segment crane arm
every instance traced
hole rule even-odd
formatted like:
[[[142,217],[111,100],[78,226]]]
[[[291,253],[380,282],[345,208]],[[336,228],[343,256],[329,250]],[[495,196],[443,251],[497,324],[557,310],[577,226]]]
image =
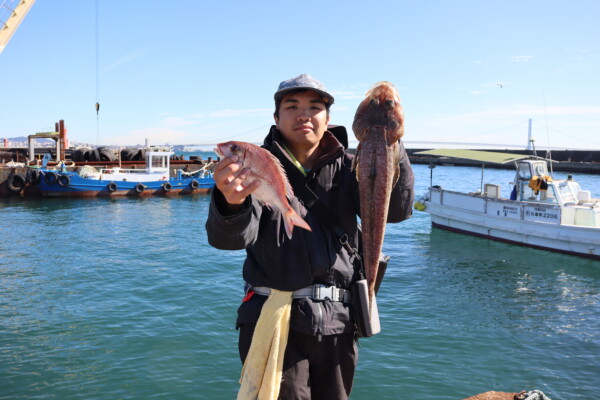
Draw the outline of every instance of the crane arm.
[[[35,2],[35,0],[20,0],[17,5],[13,8],[14,1],[8,0],[4,0],[0,6],[0,52],[1,54],[12,36]]]

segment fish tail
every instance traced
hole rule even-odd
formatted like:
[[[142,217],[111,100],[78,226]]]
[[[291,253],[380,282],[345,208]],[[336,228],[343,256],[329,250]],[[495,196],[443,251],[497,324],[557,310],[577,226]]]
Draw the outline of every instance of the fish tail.
[[[288,211],[284,214],[284,223],[287,235],[291,240],[293,228],[295,226],[311,231],[313,230],[310,227],[295,211],[295,210],[290,207]]]

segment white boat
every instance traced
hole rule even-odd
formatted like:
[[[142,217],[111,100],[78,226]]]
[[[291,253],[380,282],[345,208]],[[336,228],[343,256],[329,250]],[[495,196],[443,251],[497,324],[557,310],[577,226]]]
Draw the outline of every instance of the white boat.
[[[512,154],[467,150],[447,149],[424,151],[416,154],[476,160],[484,163],[515,164],[516,172],[514,180],[511,184],[512,190],[510,198],[501,198],[499,185],[487,183],[483,185],[483,170],[480,190],[468,193],[446,190],[440,185],[431,186],[424,196],[415,203],[415,209],[429,213],[433,227],[510,243],[553,251],[600,259],[600,199],[592,198],[590,190],[582,190],[577,182],[571,178],[560,180],[552,179],[549,174],[546,160],[535,157]]]

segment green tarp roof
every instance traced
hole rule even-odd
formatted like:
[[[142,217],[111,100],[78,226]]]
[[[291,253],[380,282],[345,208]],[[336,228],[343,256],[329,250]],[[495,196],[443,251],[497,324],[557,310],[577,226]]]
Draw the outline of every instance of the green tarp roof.
[[[485,163],[505,164],[522,159],[530,158],[533,156],[527,155],[513,154],[507,153],[493,152],[472,150],[456,149],[433,149],[435,150],[422,151],[413,154],[418,155],[427,155],[457,158],[479,161]]]

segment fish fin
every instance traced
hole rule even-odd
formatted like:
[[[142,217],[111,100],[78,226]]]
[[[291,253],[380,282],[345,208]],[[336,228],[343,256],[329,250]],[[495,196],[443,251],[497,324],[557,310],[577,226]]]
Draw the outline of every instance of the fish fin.
[[[285,213],[284,218],[284,223],[287,235],[291,240],[293,228],[295,226],[311,231],[313,230],[310,227],[299,214],[297,214],[295,210],[290,207],[289,211]]]
[[[399,180],[400,176],[400,150],[399,152],[400,147],[397,141],[394,145],[394,158],[393,156],[394,164],[394,174],[392,184],[392,188],[396,185]]]
[[[283,177],[285,188],[286,195],[288,198],[292,198],[294,194],[290,183],[286,173],[281,162],[275,155],[270,152],[266,151],[266,153],[271,159],[274,163],[278,171],[281,175]]]
[[[358,182],[358,171],[360,159],[360,154],[361,144],[359,141],[359,143],[356,150],[354,159],[352,161],[351,171],[356,172],[356,177]]]

